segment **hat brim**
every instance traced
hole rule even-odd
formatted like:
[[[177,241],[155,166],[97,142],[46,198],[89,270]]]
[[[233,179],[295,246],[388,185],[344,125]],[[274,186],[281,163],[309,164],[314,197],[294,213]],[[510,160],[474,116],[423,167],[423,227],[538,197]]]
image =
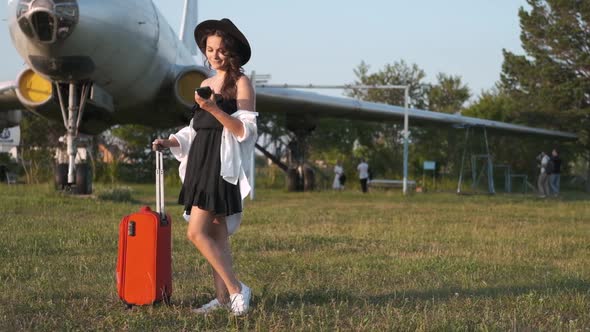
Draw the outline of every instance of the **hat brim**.
[[[248,62],[251,56],[251,49],[248,41],[241,31],[227,18],[224,18],[220,20],[207,20],[202,22],[197,25],[194,31],[195,42],[203,54],[205,54],[206,43],[202,40],[207,30],[217,30],[222,31],[233,37],[237,41],[238,49],[237,51],[240,57],[242,66]]]

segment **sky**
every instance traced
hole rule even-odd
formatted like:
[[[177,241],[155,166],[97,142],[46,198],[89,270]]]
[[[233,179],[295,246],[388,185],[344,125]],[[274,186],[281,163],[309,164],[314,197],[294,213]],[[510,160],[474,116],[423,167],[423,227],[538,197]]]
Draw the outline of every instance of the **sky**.
[[[436,74],[458,75],[470,89],[474,99],[484,90],[491,89],[498,80],[503,60],[502,48],[522,55],[518,14],[519,7],[528,8],[525,0],[366,0],[362,1],[334,0],[305,0],[291,1],[269,0],[211,0],[199,2],[199,20],[230,18],[248,38],[253,52],[251,60],[244,68],[246,73],[269,74],[271,84],[321,84],[337,85],[354,83],[356,77],[353,70],[363,61],[370,66],[370,73],[379,71],[386,65],[402,60],[410,64],[415,64],[426,72],[425,83],[436,83]],[[14,80],[24,64],[13,47],[8,33],[6,1],[0,8],[0,48],[2,56],[0,67],[0,82]],[[179,32],[183,0],[153,0],[175,32]]]

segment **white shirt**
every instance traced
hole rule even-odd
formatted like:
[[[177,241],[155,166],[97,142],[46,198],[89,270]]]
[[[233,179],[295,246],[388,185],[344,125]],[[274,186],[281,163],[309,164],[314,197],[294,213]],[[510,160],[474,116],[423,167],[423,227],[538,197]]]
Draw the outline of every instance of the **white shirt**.
[[[359,179],[366,179],[369,177],[368,172],[369,167],[367,163],[365,162],[361,162],[357,167],[357,169],[359,173]]]
[[[550,160],[550,159],[548,155],[544,155],[541,161],[541,173],[546,173],[546,169],[547,165]]]
[[[335,189],[342,189],[343,187],[340,181],[340,177],[343,173],[343,167],[339,165],[335,165],[334,170],[334,174],[335,174],[332,188]]]

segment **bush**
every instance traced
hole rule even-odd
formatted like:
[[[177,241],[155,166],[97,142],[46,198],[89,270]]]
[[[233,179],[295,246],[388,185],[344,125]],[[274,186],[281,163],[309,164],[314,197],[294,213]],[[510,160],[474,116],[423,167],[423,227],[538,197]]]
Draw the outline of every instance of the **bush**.
[[[286,182],[286,175],[281,169],[274,165],[259,167],[256,168],[255,180],[257,188],[272,189],[285,189],[287,185]]]

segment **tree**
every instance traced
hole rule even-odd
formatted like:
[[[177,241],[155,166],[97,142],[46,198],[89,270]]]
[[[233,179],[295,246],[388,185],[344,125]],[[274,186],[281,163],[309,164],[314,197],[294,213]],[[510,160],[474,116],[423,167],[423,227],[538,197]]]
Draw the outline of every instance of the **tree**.
[[[113,127],[108,131],[102,134],[101,140],[107,145],[117,144],[123,146],[124,163],[115,162],[115,167],[114,174],[110,176],[115,176],[120,180],[136,182],[147,182],[155,180],[154,172],[155,156],[152,150],[151,142],[158,137],[162,137],[166,138],[177,130],[173,128],[169,129],[155,129],[147,126],[139,125],[122,125]],[[169,157],[165,159],[165,169],[169,170],[174,168],[176,161]],[[163,153],[170,154],[167,148]]]
[[[508,95],[497,88],[494,88],[487,91],[483,91],[476,102],[463,110],[462,114],[466,116],[486,119],[504,122],[518,122],[518,116],[517,112],[518,108],[513,99]]]
[[[359,79],[355,84],[371,85],[409,85],[410,106],[415,108],[428,109],[438,112],[451,113],[461,112],[470,95],[469,88],[462,82],[460,77],[439,73],[437,77],[437,82],[433,85],[424,84],[425,72],[415,64],[409,65],[402,60],[391,65],[386,65],[381,71],[369,75],[369,66],[363,62],[355,69],[355,73]],[[457,153],[456,138],[457,133],[450,128],[437,126],[425,127],[411,126],[411,137],[413,144],[410,153],[411,159],[410,164],[415,174],[420,173],[422,162],[426,160],[436,160],[438,165],[444,167],[449,166],[449,161],[456,157]],[[391,176],[398,176],[402,173],[401,164],[402,157],[401,142],[401,124],[375,124],[376,133],[373,137],[373,142],[361,150],[365,155],[371,161],[378,173],[382,171]],[[399,89],[391,90],[353,90],[349,94],[349,96],[371,101],[397,105],[404,105],[404,91]]]
[[[375,128],[374,123],[344,119],[324,118],[318,119],[318,125],[311,135],[308,141],[309,147],[309,157],[313,160],[321,160],[327,163],[327,167],[335,165],[337,161],[341,161],[347,177],[350,179],[354,178],[358,161],[350,156],[356,143],[367,145],[371,144],[374,138]],[[330,176],[329,180],[330,186],[332,178]],[[332,168],[328,167],[331,173]]]
[[[21,132],[21,139],[19,151],[19,160],[24,172],[26,183],[39,183],[49,180],[53,174],[55,149],[55,145],[63,131],[63,123],[50,120],[30,112],[24,112],[22,120],[20,124]]]
[[[558,0],[527,0],[531,10],[520,9],[519,14],[522,30],[521,39],[526,55],[516,55],[505,50],[500,85],[501,91],[512,98],[517,105],[517,119],[524,124],[577,132],[578,136],[579,151],[588,164],[586,188],[590,192],[590,2],[583,0],[562,1]]]
[[[471,95],[468,87],[461,82],[461,76],[455,76],[447,75],[443,73],[439,73],[437,76],[437,84],[431,87],[428,95],[429,105],[429,109],[433,111],[452,114],[457,113],[461,111],[465,103],[470,97]]]
[[[368,160],[374,173],[381,177],[399,177],[402,172],[402,131],[403,127],[401,123],[387,123],[365,124],[363,129],[358,131],[360,135],[355,138],[356,145],[354,156],[358,158],[363,157]],[[362,61],[354,71],[357,78],[353,85],[408,85],[411,107],[426,109],[427,103],[427,86],[423,81],[427,74],[415,64],[410,65],[401,60],[392,64],[386,64],[383,69],[374,73],[369,74],[369,65]],[[368,101],[377,102],[393,105],[404,105],[404,90],[398,89],[351,89],[347,92],[348,96]]]
[[[423,81],[426,75],[424,71],[415,64],[409,65],[403,60],[390,64],[386,64],[383,69],[375,73],[369,74],[369,66],[363,60],[354,71],[358,79],[353,85],[409,85],[409,96],[413,107],[423,109],[427,107],[427,95],[425,89],[425,85]],[[346,95],[358,99],[395,105],[404,105],[404,91],[400,89],[351,89]]]

